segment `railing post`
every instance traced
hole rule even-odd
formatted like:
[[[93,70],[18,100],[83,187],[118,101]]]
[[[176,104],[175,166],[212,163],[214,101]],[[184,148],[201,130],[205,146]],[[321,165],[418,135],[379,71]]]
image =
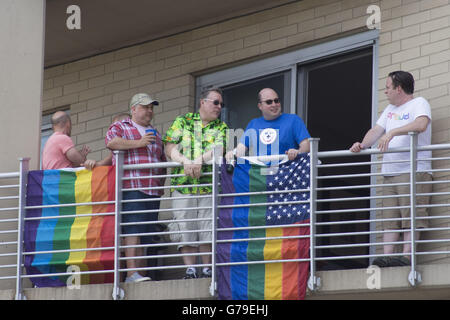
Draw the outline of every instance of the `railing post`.
[[[416,242],[415,238],[416,228],[416,185],[417,181],[416,177],[417,167],[417,156],[418,134],[415,132],[409,132],[410,138],[410,215],[411,249],[411,270],[409,274],[408,279],[411,285],[414,286],[418,285],[421,281],[421,275],[416,269]]]
[[[121,226],[120,228],[121,221],[121,217],[120,210],[121,212],[122,194],[122,188],[123,166],[123,160],[124,156],[122,151],[114,151],[115,163],[115,226],[114,249],[114,276],[113,293],[112,295],[114,300],[122,300],[124,297],[124,290],[120,286],[120,275],[119,271],[120,267],[120,260]]]
[[[217,210],[218,202],[218,196],[219,190],[218,186],[219,182],[219,166],[221,159],[220,152],[221,148],[216,147],[213,152],[212,165],[212,222],[211,255],[212,253],[211,260],[212,265],[211,268],[212,274],[211,278],[210,291],[211,296],[215,297],[217,288],[216,277],[216,248],[217,230],[217,226],[218,208]]]
[[[310,291],[316,291],[320,287],[321,283],[321,279],[315,275],[316,271],[315,250],[316,242],[316,211],[317,189],[317,180],[318,172],[317,168],[318,158],[318,147],[320,138],[309,138],[310,146],[310,276],[308,282],[308,287]]]
[[[18,224],[17,228],[18,232],[17,243],[17,258],[16,281],[16,289],[15,300],[26,300],[26,298],[23,294],[22,281],[23,250],[24,230],[25,209],[26,201],[26,195],[27,177],[29,169],[29,162],[30,158],[19,158],[20,163],[19,182]]]

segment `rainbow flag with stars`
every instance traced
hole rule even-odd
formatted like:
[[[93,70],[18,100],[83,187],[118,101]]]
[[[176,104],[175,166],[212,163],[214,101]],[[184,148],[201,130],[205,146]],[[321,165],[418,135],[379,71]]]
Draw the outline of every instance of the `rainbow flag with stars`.
[[[280,164],[275,169],[249,163],[237,164],[232,175],[222,168],[221,173],[222,194],[232,193],[265,192],[265,194],[222,196],[221,205],[245,205],[240,207],[222,208],[219,213],[218,228],[217,263],[230,265],[218,266],[217,274],[218,280],[218,299],[241,300],[291,300],[304,299],[309,269],[309,202],[309,194],[308,190],[309,186],[309,154],[299,154],[296,159]],[[270,262],[276,260],[289,260],[294,258],[297,261]],[[258,203],[268,203],[267,205],[251,206]],[[276,239],[263,239],[269,237],[280,237]],[[232,240],[226,243],[221,240]]]
[[[27,219],[25,223],[24,234],[25,267],[27,274],[35,275],[67,272],[69,266],[77,266],[80,271],[113,270],[114,261],[114,244],[115,222],[114,215],[85,215],[95,213],[113,213],[115,208],[113,204],[98,204],[94,205],[60,206],[27,209],[26,214]],[[96,167],[91,171],[84,169],[71,169],[30,171],[28,175],[27,198],[27,206],[59,205],[109,201],[114,200],[115,188],[115,174],[113,166]],[[30,278],[34,285],[38,287],[49,287],[66,286],[67,276],[34,277]],[[113,274],[109,273],[81,274],[81,284],[106,283],[113,282]],[[81,249],[74,251],[63,251],[70,249]],[[63,250],[59,252],[48,252],[55,250]]]

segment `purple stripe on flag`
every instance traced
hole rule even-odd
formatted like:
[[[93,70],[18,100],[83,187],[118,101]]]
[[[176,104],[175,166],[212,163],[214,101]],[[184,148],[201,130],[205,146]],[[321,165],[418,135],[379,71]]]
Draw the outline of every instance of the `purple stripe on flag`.
[[[231,266],[220,266],[217,270],[219,280],[218,285],[221,289],[218,292],[218,298],[221,299],[228,300],[232,299],[230,276],[231,270]],[[233,231],[220,231],[221,228],[229,228],[233,227],[232,220],[232,208],[227,208],[219,210],[218,231],[218,240],[229,239],[233,239]],[[225,168],[225,164],[221,166],[221,178],[222,194],[235,193],[234,187],[232,180],[233,175],[228,173]],[[217,263],[230,262],[231,243],[219,243],[217,246]],[[223,205],[230,205],[234,204],[234,197],[222,197],[220,204]]]
[[[28,175],[27,189],[27,193],[26,206],[38,206],[42,205],[42,191],[43,171],[30,171]],[[40,220],[30,220],[25,223],[24,242],[24,252],[35,252],[35,241],[38,227],[39,227]],[[36,268],[31,266],[34,259],[35,255],[25,255],[25,259],[24,261],[27,272],[27,274],[37,274],[42,273]],[[35,217],[40,217],[42,209],[27,209],[26,212],[26,218]]]

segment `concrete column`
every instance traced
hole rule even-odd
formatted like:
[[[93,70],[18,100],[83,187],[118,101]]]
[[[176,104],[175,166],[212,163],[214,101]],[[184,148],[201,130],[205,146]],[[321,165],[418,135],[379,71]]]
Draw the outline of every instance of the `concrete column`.
[[[15,172],[19,171],[19,157],[31,157],[30,169],[38,169],[39,163],[41,112],[42,90],[43,84],[45,19],[45,0],[0,0],[0,173]],[[8,254],[17,252],[17,246],[12,242],[17,241],[17,234],[11,233],[5,233],[0,235],[0,254]],[[11,208],[0,212],[0,219],[10,219],[17,218],[18,211],[13,208],[18,206],[18,201],[11,199],[1,199],[0,204],[1,209]],[[15,288],[15,279],[0,279],[0,290]],[[0,226],[0,231],[17,230],[17,222],[11,222],[1,221]],[[17,260],[16,256],[2,256],[0,264],[5,265],[15,265]],[[0,197],[18,195],[18,188],[0,189]],[[16,274],[15,268],[1,268],[0,277],[10,277]],[[18,178],[13,181],[1,179],[0,185],[18,184]],[[24,282],[24,286],[29,286],[28,280]]]
[[[1,0],[0,5],[0,149],[0,172],[17,171],[19,166],[17,158],[22,157],[31,157],[30,169],[37,169],[39,164],[41,107],[44,60],[45,12],[45,0]]]

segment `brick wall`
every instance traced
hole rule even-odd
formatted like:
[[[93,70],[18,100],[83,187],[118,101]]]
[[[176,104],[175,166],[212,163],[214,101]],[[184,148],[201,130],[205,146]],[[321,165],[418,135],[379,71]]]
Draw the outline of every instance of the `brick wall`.
[[[450,51],[450,0],[385,0],[381,1],[359,0],[306,0],[253,14],[112,52],[45,69],[43,111],[70,104],[73,125],[73,139],[77,145],[88,144],[93,151],[91,158],[100,159],[106,155],[103,138],[113,115],[128,110],[129,97],[138,92],[147,92],[157,97],[163,103],[155,109],[154,123],[158,130],[164,132],[177,115],[194,110],[195,74],[251,59],[256,59],[314,41],[326,41],[326,37],[337,36],[343,33],[366,31],[367,7],[371,4],[379,5],[382,11],[379,56],[379,100],[381,111],[387,103],[383,91],[387,73],[395,69],[404,69],[413,73],[417,81],[417,95],[422,95],[430,101],[433,109],[433,144],[449,141],[450,123],[450,75],[449,71]]]

